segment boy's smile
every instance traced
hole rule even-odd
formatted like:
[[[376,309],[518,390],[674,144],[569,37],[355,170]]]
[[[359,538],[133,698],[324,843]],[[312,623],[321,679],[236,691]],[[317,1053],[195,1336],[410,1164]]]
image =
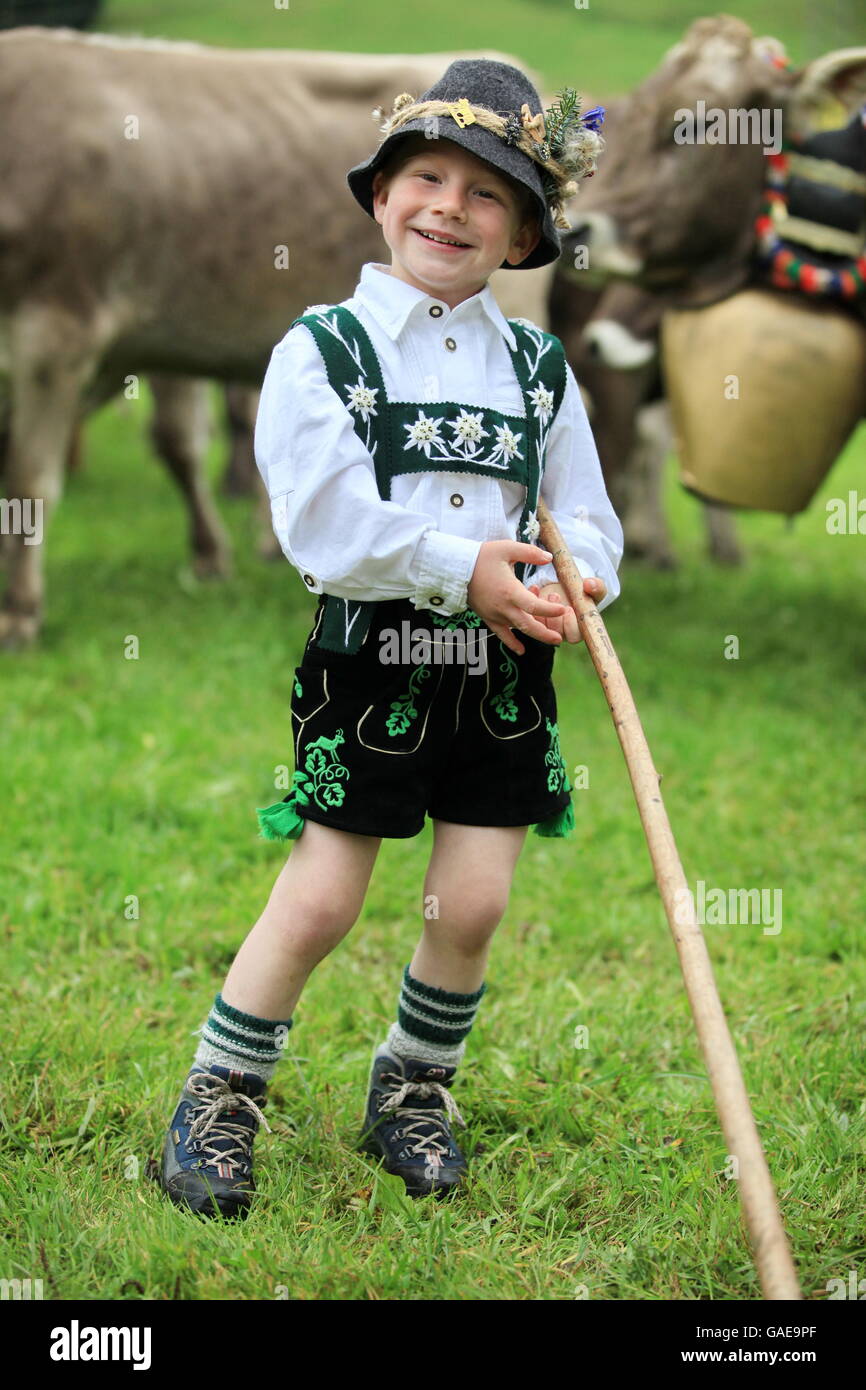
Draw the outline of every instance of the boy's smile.
[[[506,260],[517,266],[537,245],[541,234],[535,217],[526,224],[520,198],[510,181],[485,162],[447,139],[430,140],[416,133],[400,150],[401,166],[389,176],[387,169],[378,170],[373,181],[374,212],[392,254],[391,274],[447,303],[452,308],[484,287],[490,275]]]

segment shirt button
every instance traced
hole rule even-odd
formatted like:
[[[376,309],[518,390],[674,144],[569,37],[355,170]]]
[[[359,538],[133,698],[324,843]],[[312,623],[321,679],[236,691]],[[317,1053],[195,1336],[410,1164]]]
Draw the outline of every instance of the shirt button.
[[[435,304],[429,308],[429,315],[433,317],[440,317],[443,312],[442,306]]]
[[[455,493],[451,495],[450,500],[451,505],[458,508],[462,506],[464,502],[464,498],[461,494]]]
[[[309,586],[314,587],[316,582],[315,577],[309,574],[305,574],[303,577],[303,581]]]
[[[440,606],[444,601],[442,597],[443,596],[435,595],[430,597],[429,602],[431,606]]]
[[[449,337],[444,340],[444,346],[450,351],[454,351],[457,346],[456,342],[453,338]]]

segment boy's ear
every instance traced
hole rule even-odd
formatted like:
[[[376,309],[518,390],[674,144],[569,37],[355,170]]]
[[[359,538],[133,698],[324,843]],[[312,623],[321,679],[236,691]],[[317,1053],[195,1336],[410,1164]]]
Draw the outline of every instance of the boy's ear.
[[[541,226],[536,216],[530,216],[519,228],[505,258],[510,265],[518,265],[529,256],[536,247],[541,239]]]
[[[373,199],[373,210],[377,221],[381,221],[380,212],[382,207],[387,199],[387,189],[385,175],[384,171],[380,169],[375,174],[372,181],[371,187]],[[381,205],[380,198],[382,199]]]

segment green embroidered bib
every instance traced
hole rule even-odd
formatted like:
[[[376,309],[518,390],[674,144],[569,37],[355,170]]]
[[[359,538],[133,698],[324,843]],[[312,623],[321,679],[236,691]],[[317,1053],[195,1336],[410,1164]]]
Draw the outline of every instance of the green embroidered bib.
[[[329,383],[353,416],[354,429],[373,458],[378,489],[382,500],[390,500],[392,479],[399,474],[444,471],[499,477],[521,484],[527,490],[518,529],[518,539],[534,542],[539,534],[536,513],[550,427],[563,398],[566,380],[565,356],[560,340],[522,319],[508,320],[517,341],[516,351],[509,349],[523,398],[525,416],[510,415],[494,409],[451,402],[405,402],[388,400],[379,360],[369,336],[357,317],[343,305],[313,307],[294,320],[311,330],[324,362]],[[346,653],[357,652],[367,636],[378,601],[353,601],[326,595],[317,646]],[[526,565],[515,564],[515,574],[522,579]],[[434,620],[443,618],[430,610]]]

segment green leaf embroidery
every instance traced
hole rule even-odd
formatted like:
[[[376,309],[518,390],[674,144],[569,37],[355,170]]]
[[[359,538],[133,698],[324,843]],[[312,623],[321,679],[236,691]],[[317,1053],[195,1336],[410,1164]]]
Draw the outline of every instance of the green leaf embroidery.
[[[408,690],[404,696],[392,703],[390,707],[392,712],[386,721],[386,726],[390,736],[395,737],[406,732],[412,720],[416,719],[418,712],[414,702],[421,681],[430,675],[430,669],[426,665],[420,665],[411,677]]]
[[[545,723],[547,731],[550,737],[550,747],[545,757],[545,763],[549,769],[547,782],[548,790],[553,793],[565,790],[570,790],[565,766],[560,749],[558,725],[546,718]]]
[[[504,690],[491,698],[491,707],[502,720],[510,722],[515,722],[517,718],[517,705],[513,697],[518,682],[518,668],[514,661],[508,654],[506,649],[502,646],[503,660],[498,669],[511,678],[506,683]]]
[[[345,798],[345,788],[338,783],[350,776],[349,769],[339,761],[337,750],[345,741],[342,729],[338,729],[332,738],[323,736],[305,745],[306,753],[304,764],[307,776],[302,772],[297,772],[292,782],[298,784],[297,801],[308,803],[311,795],[313,799],[322,809],[342,805]]]
[[[459,628],[476,628],[483,625],[482,620],[470,607],[458,613],[450,615],[440,615],[430,609],[429,616],[434,625],[451,630]]]

